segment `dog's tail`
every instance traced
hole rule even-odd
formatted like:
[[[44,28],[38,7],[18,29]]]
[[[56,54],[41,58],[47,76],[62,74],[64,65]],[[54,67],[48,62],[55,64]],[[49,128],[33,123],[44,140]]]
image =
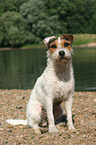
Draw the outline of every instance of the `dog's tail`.
[[[5,121],[9,124],[14,125],[27,125],[27,118],[26,120],[18,119],[8,119]]]

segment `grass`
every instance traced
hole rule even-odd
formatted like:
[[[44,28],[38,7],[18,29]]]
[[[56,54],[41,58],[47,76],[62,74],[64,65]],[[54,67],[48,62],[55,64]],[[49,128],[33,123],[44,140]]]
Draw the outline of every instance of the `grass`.
[[[73,46],[76,46],[85,45],[89,43],[94,43],[95,42],[96,44],[96,34],[74,34],[74,39]],[[22,47],[25,48],[45,48],[46,46],[42,43],[44,42],[40,42],[40,44],[28,44]]]
[[[40,44],[27,44],[21,48],[42,48],[47,47],[42,43],[44,42],[40,42]]]
[[[90,43],[94,43],[95,42],[96,44],[96,34],[74,34],[74,39],[73,46],[76,45],[74,46],[84,45]]]
[[[39,44],[26,44],[26,45],[21,48],[37,48],[41,45]]]

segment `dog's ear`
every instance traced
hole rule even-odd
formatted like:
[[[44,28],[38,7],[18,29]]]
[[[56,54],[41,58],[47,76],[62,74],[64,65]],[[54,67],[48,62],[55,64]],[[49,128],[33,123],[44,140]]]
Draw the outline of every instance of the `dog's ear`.
[[[74,39],[73,35],[69,34],[63,34],[61,38],[62,38],[71,42],[72,43]]]
[[[47,45],[48,47],[48,44],[51,39],[56,38],[55,36],[50,36],[52,37],[48,37],[43,40],[46,46]]]

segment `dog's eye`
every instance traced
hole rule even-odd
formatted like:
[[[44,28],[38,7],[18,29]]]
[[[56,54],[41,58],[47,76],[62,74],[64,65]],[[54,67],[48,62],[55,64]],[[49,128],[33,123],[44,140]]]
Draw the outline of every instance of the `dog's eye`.
[[[56,45],[52,45],[51,48],[57,48]]]
[[[69,43],[65,43],[64,46],[65,47],[69,46],[70,44]]]

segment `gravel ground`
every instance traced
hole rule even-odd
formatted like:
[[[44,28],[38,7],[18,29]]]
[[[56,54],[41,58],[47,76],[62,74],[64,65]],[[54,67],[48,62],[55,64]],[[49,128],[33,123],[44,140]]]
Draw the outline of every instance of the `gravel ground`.
[[[71,132],[67,130],[67,127],[65,123],[56,125],[59,131],[59,133],[53,136],[47,132],[42,132],[42,134],[40,135],[35,134],[33,129],[28,127],[29,126],[13,126],[6,123],[5,120],[11,118],[19,118],[26,119],[26,115],[25,114],[26,110],[26,106],[28,102],[30,96],[31,90],[0,90],[0,145],[6,145],[4,144],[11,145],[40,145],[89,145],[96,145],[96,120],[96,112],[95,108],[96,102],[96,92],[75,92],[74,95],[73,110],[72,108],[73,114],[74,125],[77,130],[75,132]],[[64,108],[64,106],[62,103],[62,107]]]

